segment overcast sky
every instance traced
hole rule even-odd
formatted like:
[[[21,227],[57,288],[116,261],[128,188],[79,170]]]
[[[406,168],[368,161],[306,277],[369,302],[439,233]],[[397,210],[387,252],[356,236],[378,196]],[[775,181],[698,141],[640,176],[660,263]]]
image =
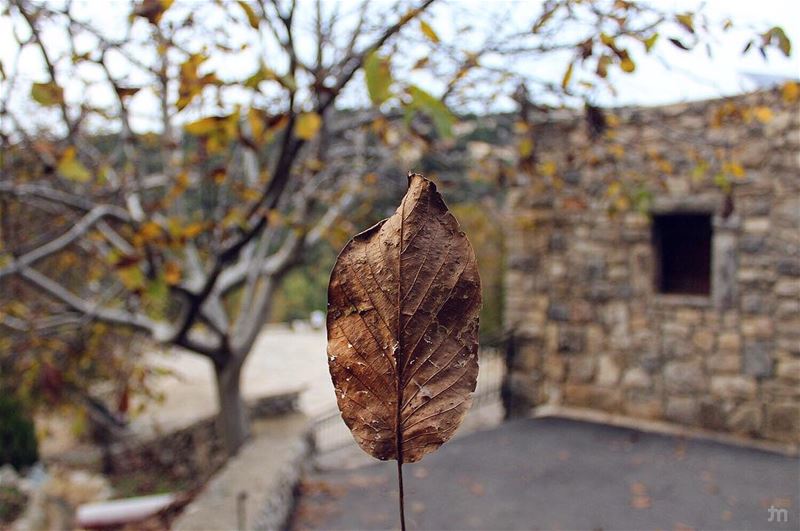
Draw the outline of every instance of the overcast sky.
[[[679,50],[663,38],[658,41],[652,56],[641,56],[634,73],[627,75],[615,72],[617,95],[608,94],[598,97],[597,103],[603,105],[658,104],[701,99],[733,94],[758,88],[744,73],[777,78],[800,78],[800,55],[797,51],[787,60],[778,50],[771,50],[766,63],[757,52],[744,57],[740,53],[748,35],[746,28],[764,29],[774,25],[782,26],[793,43],[796,50],[800,50],[800,0],[706,0],[704,11],[711,19],[721,21],[727,18],[734,20],[738,29],[720,35],[720,41],[713,44],[713,57],[709,58],[702,47],[690,52]],[[77,11],[103,28],[111,30],[124,26],[129,0],[73,0]],[[482,0],[449,0],[474,14],[476,27],[487,20],[482,13],[512,8],[520,10],[519,20],[529,25],[532,13],[538,13],[539,0],[532,3]],[[444,39],[455,36],[456,23],[463,24],[463,19],[457,20],[447,5],[435,6],[427,19]],[[537,57],[530,67],[539,75],[559,83],[569,58],[555,56],[543,59]],[[9,19],[0,19],[0,58],[7,72],[14,56],[15,44],[9,32]],[[46,79],[41,62],[32,49],[20,67],[29,81]],[[696,10],[701,3],[697,0],[652,0],[659,8],[676,11]],[[237,63],[219,65],[241,79],[252,73],[254,61],[252,57]],[[415,73],[412,82],[431,88],[431,92],[436,93],[441,80],[426,78],[424,73]],[[497,110],[510,110],[514,103],[508,98],[498,101]],[[140,106],[156,108],[154,99],[149,102],[142,93]],[[22,97],[30,90],[17,86]],[[342,0],[349,6],[357,5],[355,0]],[[311,16],[306,9],[298,18]],[[142,127],[133,127],[140,130],[150,128],[142,121]],[[212,0],[189,0],[201,4]],[[230,1],[236,10],[240,8]],[[375,0],[384,3],[390,0]]]
[[[612,100],[608,103],[622,104],[635,103],[652,104],[701,99],[736,93],[756,88],[741,75],[751,73],[787,78],[800,78],[800,55],[797,51],[800,46],[800,0],[707,0],[705,10],[710,16],[721,20],[728,17],[743,27],[765,28],[774,25],[781,25],[793,43],[794,52],[791,58],[786,58],[780,53],[770,53],[766,63],[757,52],[742,56],[742,43],[746,41],[745,32],[733,31],[723,36],[721,41],[713,46],[713,59],[709,59],[703,49],[684,52],[663,41],[656,46],[671,67],[667,67],[655,60],[642,61],[634,74],[625,77],[625,83],[619,84],[617,101]],[[688,0],[658,0],[655,5],[680,9],[692,9],[703,2]]]

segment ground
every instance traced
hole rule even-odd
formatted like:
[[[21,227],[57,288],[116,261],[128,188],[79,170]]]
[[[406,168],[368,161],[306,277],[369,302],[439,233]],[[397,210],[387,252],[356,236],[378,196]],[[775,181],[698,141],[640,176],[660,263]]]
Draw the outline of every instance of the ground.
[[[304,329],[295,331],[283,325],[273,325],[264,328],[247,360],[242,372],[242,392],[245,398],[254,398],[274,393],[299,389],[306,389],[301,396],[300,409],[311,416],[335,406],[335,396],[328,371],[326,348],[327,343],[325,330]],[[175,377],[165,377],[158,386],[165,394],[165,402],[149,407],[145,415],[135,421],[137,425],[156,423],[162,426],[182,426],[216,413],[216,399],[213,369],[210,362],[205,358],[179,350],[171,352],[150,355],[150,363],[170,369],[175,373]]]
[[[800,465],[796,458],[707,441],[644,433],[629,429],[556,418],[511,421],[495,429],[474,433],[450,442],[418,463],[404,466],[407,527],[413,529],[800,529],[800,501],[798,497]],[[357,469],[313,473],[303,482],[293,529],[389,529],[398,527],[396,464],[377,463]]]
[[[335,396],[327,366],[325,330],[304,329],[295,331],[283,325],[271,325],[264,328],[246,362],[242,375],[243,395],[247,398],[255,398],[269,394],[305,388],[300,400],[301,411],[312,417],[335,406]],[[213,368],[208,359],[179,349],[148,354],[148,361],[154,366],[166,368],[172,373],[156,382],[155,389],[165,395],[162,403],[149,403],[143,413],[133,418],[131,424],[132,429],[144,435],[150,432],[177,429],[214,414],[217,407]],[[48,425],[51,435],[42,441],[42,454],[47,455],[59,454],[75,446],[75,442],[71,432],[71,424],[50,418]]]

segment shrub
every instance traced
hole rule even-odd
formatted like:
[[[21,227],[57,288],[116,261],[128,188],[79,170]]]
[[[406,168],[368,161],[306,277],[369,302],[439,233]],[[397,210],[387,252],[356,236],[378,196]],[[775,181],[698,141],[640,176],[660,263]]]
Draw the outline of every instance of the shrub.
[[[26,495],[14,487],[0,486],[0,524],[9,524],[15,521],[23,512],[27,499]]]
[[[26,417],[20,403],[11,397],[0,395],[0,465],[9,464],[18,469],[29,466],[38,460],[38,450],[33,422]]]

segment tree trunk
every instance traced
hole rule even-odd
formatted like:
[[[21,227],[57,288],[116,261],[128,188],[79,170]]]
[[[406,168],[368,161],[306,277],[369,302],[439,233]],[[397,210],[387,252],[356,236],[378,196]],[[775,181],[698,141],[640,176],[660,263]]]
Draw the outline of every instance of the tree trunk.
[[[240,379],[242,363],[232,359],[225,366],[215,366],[218,398],[218,428],[228,455],[234,455],[242,445],[249,434],[249,424],[248,413],[240,392]]]

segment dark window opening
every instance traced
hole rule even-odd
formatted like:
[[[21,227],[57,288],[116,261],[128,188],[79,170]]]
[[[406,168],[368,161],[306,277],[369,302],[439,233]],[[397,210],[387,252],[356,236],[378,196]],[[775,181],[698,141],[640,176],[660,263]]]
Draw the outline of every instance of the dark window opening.
[[[710,295],[711,283],[711,245],[712,235],[711,216],[706,214],[667,214],[654,216],[653,223],[653,241],[655,248],[657,267],[655,281],[657,290],[661,293],[676,294]]]

